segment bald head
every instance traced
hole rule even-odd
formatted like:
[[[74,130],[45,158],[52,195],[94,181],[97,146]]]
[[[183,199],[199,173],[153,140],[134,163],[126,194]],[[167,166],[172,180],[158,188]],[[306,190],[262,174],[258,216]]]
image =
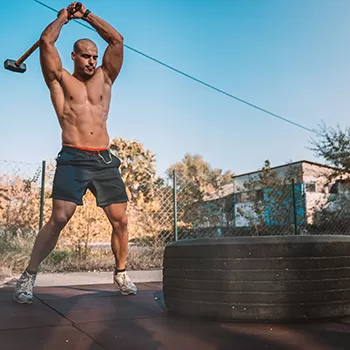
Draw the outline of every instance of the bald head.
[[[73,51],[75,52],[79,52],[84,48],[87,46],[92,46],[96,48],[98,47],[96,45],[92,40],[84,38],[77,40],[74,44]]]

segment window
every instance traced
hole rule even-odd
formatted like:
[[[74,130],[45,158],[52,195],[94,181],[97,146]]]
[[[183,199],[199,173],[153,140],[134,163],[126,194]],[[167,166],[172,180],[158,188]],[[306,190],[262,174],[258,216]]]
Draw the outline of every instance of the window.
[[[252,190],[252,191],[237,193],[235,194],[236,198],[236,203],[247,203],[252,202],[259,201],[263,200],[264,196],[264,194],[263,190]]]
[[[308,182],[310,183],[306,183],[305,186],[307,192],[316,192],[316,183],[314,182]]]
[[[335,182],[337,183],[335,183],[331,185],[330,186],[329,193],[332,194],[338,194],[339,192],[339,183]]]
[[[246,192],[240,192],[242,193],[237,193],[236,196],[236,203],[244,203],[248,202],[248,193]]]
[[[263,190],[257,190],[256,193],[256,200],[261,201],[265,200],[264,199],[264,194]]]

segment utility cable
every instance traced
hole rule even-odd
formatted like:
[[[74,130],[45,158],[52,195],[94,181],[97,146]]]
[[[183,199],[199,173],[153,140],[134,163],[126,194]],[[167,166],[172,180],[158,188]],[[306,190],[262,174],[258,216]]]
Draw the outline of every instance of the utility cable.
[[[300,128],[318,135],[321,136],[323,135],[315,130],[309,128],[302,125],[291,120],[276,114],[260,107],[244,100],[229,93],[214,86],[192,76],[161,61],[148,55],[125,44],[124,43],[124,47],[163,66],[171,70],[207,87],[227,96],[247,105],[263,112]],[[39,4],[57,13],[57,10],[37,0],[32,0]],[[95,29],[81,22],[74,19],[75,22],[92,31],[96,32]]]

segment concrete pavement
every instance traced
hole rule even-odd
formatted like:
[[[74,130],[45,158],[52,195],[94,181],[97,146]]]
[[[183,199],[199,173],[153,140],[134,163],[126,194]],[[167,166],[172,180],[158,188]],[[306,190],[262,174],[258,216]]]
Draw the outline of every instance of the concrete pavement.
[[[36,280],[36,286],[39,287],[66,286],[75,285],[75,286],[82,285],[107,284],[112,283],[112,272],[70,272],[68,273],[56,273],[52,274],[48,273],[39,273]],[[162,282],[162,270],[146,270],[134,271],[130,270],[128,274],[133,282],[137,283],[158,282]],[[14,283],[14,278],[7,278],[2,284],[2,286]],[[17,279],[20,276],[16,276]],[[0,285],[1,288],[1,282]]]
[[[139,283],[137,296],[124,297],[110,284],[51,287],[35,287],[35,299],[32,305],[20,305],[12,302],[13,286],[4,287],[0,291],[0,350],[21,350],[25,349],[42,350],[138,350],[152,350],[156,349],[173,350],[265,350],[350,350],[350,322],[349,318],[319,322],[299,324],[233,323],[188,318],[174,315],[168,312],[164,304],[161,283]]]

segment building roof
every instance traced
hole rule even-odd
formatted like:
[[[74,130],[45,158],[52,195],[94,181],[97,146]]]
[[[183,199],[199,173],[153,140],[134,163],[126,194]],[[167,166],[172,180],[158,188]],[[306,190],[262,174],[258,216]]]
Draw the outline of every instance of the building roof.
[[[294,162],[288,163],[287,163],[283,165],[272,167],[270,168],[271,170],[285,167],[292,165],[300,164],[305,163],[321,167],[330,169],[339,170],[335,167],[329,166],[327,165],[309,161],[305,160],[302,160]],[[236,175],[232,175],[232,177],[233,179],[238,177],[245,176],[253,174],[259,173],[263,170],[260,169],[255,171],[244,173]]]
[[[230,183],[223,186],[218,190],[209,195],[208,195],[203,198],[205,202],[206,201],[211,201],[216,200],[220,198],[223,198],[233,193],[233,183]]]

